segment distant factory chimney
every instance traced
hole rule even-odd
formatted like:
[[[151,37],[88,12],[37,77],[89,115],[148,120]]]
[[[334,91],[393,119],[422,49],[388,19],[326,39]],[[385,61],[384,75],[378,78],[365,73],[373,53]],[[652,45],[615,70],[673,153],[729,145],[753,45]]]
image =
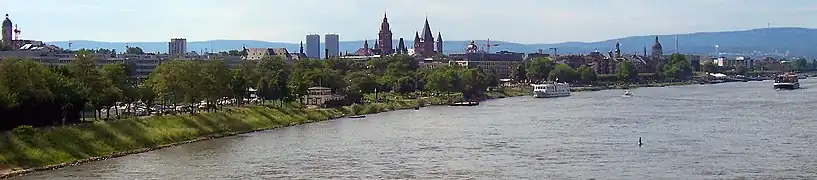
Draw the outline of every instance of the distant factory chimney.
[[[675,38],[676,53],[680,54],[679,45],[679,38],[677,34]]]

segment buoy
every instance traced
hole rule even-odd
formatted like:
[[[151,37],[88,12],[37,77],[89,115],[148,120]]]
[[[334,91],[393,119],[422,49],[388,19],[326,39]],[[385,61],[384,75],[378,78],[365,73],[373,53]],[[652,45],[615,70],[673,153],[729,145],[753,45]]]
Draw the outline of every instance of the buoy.
[[[641,146],[643,145],[641,137],[639,137],[638,145]]]

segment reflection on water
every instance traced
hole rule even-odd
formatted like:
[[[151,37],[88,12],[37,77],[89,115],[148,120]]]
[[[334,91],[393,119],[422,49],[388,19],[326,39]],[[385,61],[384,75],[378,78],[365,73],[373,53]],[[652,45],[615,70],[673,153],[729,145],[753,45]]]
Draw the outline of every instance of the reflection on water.
[[[757,82],[632,89],[633,97],[622,97],[620,91],[581,92],[565,98],[537,99],[522,97],[488,101],[477,107],[436,107],[371,115],[363,119],[340,119],[202,142],[68,168],[23,176],[16,179],[292,179],[297,178],[320,179],[455,179],[464,178],[487,179],[586,179],[731,179],[738,178],[761,179],[793,178],[800,179],[817,177],[817,159],[814,155],[817,142],[817,113],[811,110],[817,108],[817,90],[815,81],[803,80],[804,89],[792,91],[774,91],[769,82]],[[637,145],[640,136],[645,145]]]

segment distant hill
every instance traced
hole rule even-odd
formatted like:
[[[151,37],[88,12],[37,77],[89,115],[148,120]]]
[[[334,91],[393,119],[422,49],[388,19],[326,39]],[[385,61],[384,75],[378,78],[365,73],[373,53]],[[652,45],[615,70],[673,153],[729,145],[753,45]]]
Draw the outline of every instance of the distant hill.
[[[777,51],[783,53],[788,51],[790,56],[800,56],[817,57],[817,29],[799,28],[766,28],[752,30],[717,32],[706,32],[672,35],[658,35],[666,53],[675,53],[675,37],[678,36],[680,47],[681,53],[705,54],[713,54],[715,50],[715,45],[719,45],[719,51],[731,53],[771,53]],[[501,41],[491,41],[501,45],[492,47],[492,51],[534,52],[541,50],[552,53],[549,48],[558,47],[558,54],[568,53],[573,54],[591,52],[595,50],[605,52],[613,50],[616,42],[620,42],[622,51],[626,53],[635,53],[642,54],[644,47],[648,47],[648,54],[654,41],[655,35],[648,35],[621,38],[595,42],[569,42],[553,44],[523,44]],[[270,42],[251,40],[209,40],[211,41],[188,42],[188,51],[223,51],[248,47],[285,47],[291,52],[297,52],[299,45],[295,43]],[[105,42],[78,40],[73,40],[72,49],[86,48],[99,49],[97,48],[116,49],[118,53],[123,51],[126,45],[140,47],[147,52],[166,52],[168,47],[167,42]],[[445,41],[444,46],[445,53],[461,53],[469,41]],[[345,41],[340,43],[340,52],[353,52],[363,46],[363,41]],[[47,42],[68,49],[68,41]],[[485,44],[485,40],[478,40],[477,44]],[[411,49],[412,41],[405,42]],[[369,41],[370,46],[374,45],[374,41]],[[397,39],[393,44],[397,45]]]

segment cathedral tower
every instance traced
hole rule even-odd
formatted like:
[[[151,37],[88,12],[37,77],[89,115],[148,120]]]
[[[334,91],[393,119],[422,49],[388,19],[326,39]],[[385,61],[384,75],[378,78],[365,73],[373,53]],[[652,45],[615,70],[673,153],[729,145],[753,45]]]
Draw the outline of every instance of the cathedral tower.
[[[438,55],[442,55],[443,53],[443,38],[442,40],[441,34],[442,33],[438,32],[437,43],[436,42],[437,49],[436,54]]]
[[[2,23],[2,40],[5,45],[11,45],[12,41],[13,25],[10,19],[8,14],[5,15],[5,19]]]
[[[422,56],[425,57],[430,57],[434,56],[434,52],[435,48],[434,49],[435,43],[434,39],[427,17],[426,19],[423,28],[421,36],[422,44]]]
[[[394,52],[393,43],[392,45],[393,38],[388,21],[386,14],[384,12],[384,15],[378,35],[378,40],[376,41],[376,45],[375,49],[379,49],[382,55],[386,55],[393,54]]]

